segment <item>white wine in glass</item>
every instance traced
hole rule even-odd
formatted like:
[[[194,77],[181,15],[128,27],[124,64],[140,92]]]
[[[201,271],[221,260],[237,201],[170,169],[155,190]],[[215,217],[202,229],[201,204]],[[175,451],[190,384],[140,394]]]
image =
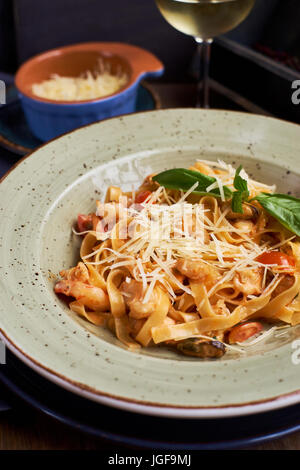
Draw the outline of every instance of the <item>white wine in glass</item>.
[[[210,46],[214,37],[227,32],[234,28],[238,25],[247,17],[254,5],[255,0],[156,0],[156,4],[164,17],[173,27],[182,32],[194,37],[199,46],[201,61],[202,78],[203,100],[200,99],[200,89],[198,92],[197,106],[209,107],[208,86],[208,74],[210,54]]]

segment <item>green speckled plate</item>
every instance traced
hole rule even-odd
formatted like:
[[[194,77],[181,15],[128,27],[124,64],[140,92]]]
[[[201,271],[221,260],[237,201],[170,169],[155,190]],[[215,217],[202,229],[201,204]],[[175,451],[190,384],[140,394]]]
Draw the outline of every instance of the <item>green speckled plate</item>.
[[[151,172],[177,166],[188,166],[197,158],[215,159],[220,158],[236,165],[243,164],[249,173],[267,183],[276,183],[279,190],[300,196],[300,127],[294,124],[259,116],[224,111],[185,109],[176,109],[147,112],[108,120],[82,128],[51,142],[35,151],[4,178],[0,187],[0,260],[1,267],[0,290],[0,327],[1,335],[8,347],[23,361],[42,375],[77,394],[105,404],[137,412],[174,417],[222,417],[249,414],[283,407],[300,402],[300,363],[296,348],[300,349],[300,329],[296,327],[287,330],[277,337],[269,337],[243,356],[231,353],[216,361],[201,361],[182,357],[166,349],[155,347],[137,353],[126,351],[108,331],[93,326],[73,314],[53,293],[53,273],[70,266],[78,259],[78,240],[71,232],[71,226],[78,212],[90,212],[94,207],[94,200],[103,196],[108,185],[113,184],[129,190]]]

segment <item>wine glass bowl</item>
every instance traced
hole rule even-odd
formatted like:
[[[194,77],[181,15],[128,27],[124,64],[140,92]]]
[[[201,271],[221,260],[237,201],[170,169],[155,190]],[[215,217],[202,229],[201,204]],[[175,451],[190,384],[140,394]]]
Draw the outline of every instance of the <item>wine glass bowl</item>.
[[[227,32],[239,25],[248,15],[256,0],[156,0],[157,6],[164,17],[173,27],[182,32],[191,36],[203,39],[211,39],[219,35]]]
[[[156,0],[157,6],[166,21],[176,29],[188,35],[193,36],[198,44],[199,51],[199,55],[201,59],[201,79],[199,80],[203,94],[202,101],[200,94],[200,86],[198,85],[197,107],[209,107],[208,88],[208,72],[210,56],[210,46],[214,37],[227,32],[239,25],[248,15],[252,9],[256,0]]]

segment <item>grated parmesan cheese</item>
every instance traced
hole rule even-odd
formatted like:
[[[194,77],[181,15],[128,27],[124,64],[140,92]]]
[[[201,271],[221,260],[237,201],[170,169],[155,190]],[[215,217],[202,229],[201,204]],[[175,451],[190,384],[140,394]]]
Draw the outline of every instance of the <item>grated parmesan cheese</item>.
[[[202,262],[220,270],[221,277],[210,289],[207,294],[210,299],[216,292],[220,284],[231,281],[237,273],[251,269],[264,268],[262,283],[264,292],[278,282],[278,274],[274,277],[271,283],[266,288],[266,277],[268,272],[274,265],[265,265],[256,261],[257,257],[267,251],[288,243],[293,237],[288,238],[273,246],[268,242],[260,245],[246,233],[245,229],[237,228],[225,218],[231,207],[226,207],[214,221],[209,218],[209,210],[200,204],[190,204],[185,199],[198,187],[196,182],[186,193],[182,192],[180,199],[176,202],[167,192],[165,188],[161,186],[148,197],[138,208],[133,204],[122,213],[122,218],[126,216],[133,222],[133,227],[128,238],[115,251],[111,248],[103,248],[109,252],[108,256],[90,264],[105,265],[110,269],[113,264],[114,268],[128,265],[137,281],[142,282],[143,288],[143,302],[146,303],[150,298],[157,283],[163,285],[172,298],[176,298],[172,285],[177,287],[182,292],[193,296],[191,289],[179,281],[173,273],[173,269],[179,259],[183,259]],[[220,172],[210,189],[219,188],[221,199],[225,199],[223,184],[232,185],[235,172],[234,168],[219,160],[215,166],[227,171],[226,175]],[[238,234],[242,242],[232,243],[225,238],[227,233]],[[259,182],[253,182],[254,191],[261,187]],[[97,250],[83,258],[87,259],[97,254]],[[242,177],[251,181],[245,172]]]
[[[72,77],[62,76],[55,74],[51,75],[49,79],[32,85],[32,93],[37,96],[43,98],[56,101],[78,101],[95,99],[104,97],[115,93],[123,87],[129,79],[126,74],[113,75],[108,71],[92,73],[89,71],[82,76],[78,77]]]

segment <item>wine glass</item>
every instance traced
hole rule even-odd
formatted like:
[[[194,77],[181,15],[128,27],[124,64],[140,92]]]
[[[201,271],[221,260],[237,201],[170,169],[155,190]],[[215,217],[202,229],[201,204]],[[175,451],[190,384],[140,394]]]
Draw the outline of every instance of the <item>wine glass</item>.
[[[213,38],[220,34],[227,32],[234,28],[238,25],[247,17],[254,5],[255,0],[156,0],[157,5],[164,18],[176,29],[186,34],[193,36],[198,45],[198,51],[200,59],[200,76],[198,82],[196,107],[209,108],[209,77],[210,51]]]

